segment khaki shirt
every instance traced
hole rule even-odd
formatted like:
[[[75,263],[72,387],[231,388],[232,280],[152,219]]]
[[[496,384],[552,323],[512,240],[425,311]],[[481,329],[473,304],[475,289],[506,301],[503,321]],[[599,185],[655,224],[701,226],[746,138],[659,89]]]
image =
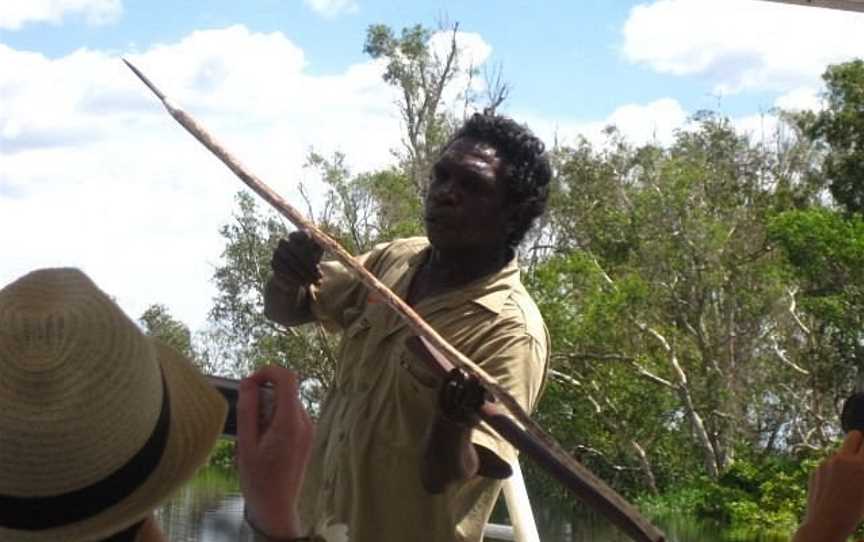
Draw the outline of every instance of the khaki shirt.
[[[440,495],[429,495],[422,486],[420,476],[423,437],[437,406],[436,380],[431,371],[405,348],[404,341],[414,333],[397,314],[363,286],[340,263],[322,262],[322,283],[309,291],[312,312],[328,327],[343,330],[335,381],[323,404],[300,504],[305,524],[347,523],[351,542],[479,541],[500,489],[500,481],[479,477],[452,486]],[[548,333],[538,309],[519,280],[519,271],[515,260],[501,270],[459,289],[423,299],[414,309],[448,341],[499,381],[527,411],[534,408],[545,379],[548,359]],[[365,267],[404,300],[416,268],[426,259],[428,242],[425,238],[412,238],[381,245],[361,257]],[[472,432],[472,440],[511,463],[517,459],[513,448],[489,428],[482,426]]]

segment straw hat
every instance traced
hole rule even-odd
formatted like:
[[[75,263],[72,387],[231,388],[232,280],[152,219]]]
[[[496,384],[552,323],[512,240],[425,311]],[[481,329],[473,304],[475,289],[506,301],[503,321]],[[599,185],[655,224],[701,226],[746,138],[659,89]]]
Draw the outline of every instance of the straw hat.
[[[97,541],[140,521],[197,471],[220,433],[226,412],[225,402],[190,362],[175,351],[143,335],[136,325],[82,272],[72,269],[47,269],[32,272],[0,290],[0,541]]]

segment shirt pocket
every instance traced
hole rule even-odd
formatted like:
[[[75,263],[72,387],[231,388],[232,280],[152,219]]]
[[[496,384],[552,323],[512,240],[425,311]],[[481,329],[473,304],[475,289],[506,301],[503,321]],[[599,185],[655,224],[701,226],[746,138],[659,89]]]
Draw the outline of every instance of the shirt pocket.
[[[354,374],[357,370],[363,355],[362,351],[371,327],[369,320],[363,314],[348,325],[344,332],[339,357],[339,364],[337,374],[337,384],[340,390],[345,392]]]
[[[408,349],[402,351],[399,362],[400,366],[406,374],[402,375],[415,390],[419,392],[421,388],[436,389],[442,379],[441,373],[437,372],[424,361],[414,356]]]
[[[418,359],[409,351],[403,350],[399,355],[398,360],[399,366],[396,372],[396,388],[400,427],[397,432],[400,436],[400,441],[403,446],[419,449],[424,435],[428,426],[432,422],[437,403],[438,391],[441,378],[432,368],[426,366],[422,360]]]

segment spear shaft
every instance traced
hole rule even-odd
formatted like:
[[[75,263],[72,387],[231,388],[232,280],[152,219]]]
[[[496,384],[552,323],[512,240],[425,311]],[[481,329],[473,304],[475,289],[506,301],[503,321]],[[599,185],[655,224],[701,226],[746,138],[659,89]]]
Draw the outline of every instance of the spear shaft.
[[[560,465],[570,466],[568,473],[580,481],[575,487],[570,479],[564,483],[638,542],[662,542],[665,535],[640,515],[638,511],[609,486],[594,476],[583,466],[577,462],[523,410],[513,397],[491,376],[456,349],[419,316],[412,308],[382,283],[337,242],[308,220],[288,202],[247,169],[198,122],[170,100],[139,70],[127,60],[122,60],[145,85],[158,97],[171,116],[231,170],[244,183],[296,226],[305,230],[314,240],[354,273],[365,286],[379,295],[426,343],[435,354],[453,366],[461,368],[479,380],[484,386],[512,415],[525,429],[515,426],[501,435],[517,448],[521,448],[519,439],[514,436],[514,432],[529,433],[534,441],[550,455],[558,459],[559,468],[539,461],[540,465],[560,480]]]

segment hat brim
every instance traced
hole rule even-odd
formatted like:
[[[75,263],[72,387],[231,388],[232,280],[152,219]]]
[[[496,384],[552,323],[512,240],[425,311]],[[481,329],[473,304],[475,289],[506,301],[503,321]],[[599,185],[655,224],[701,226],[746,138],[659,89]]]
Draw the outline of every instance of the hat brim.
[[[20,542],[36,542],[61,540],[87,542],[103,539],[140,521],[149,515],[175,491],[191,478],[207,458],[221,432],[227,411],[227,405],[223,397],[209,384],[191,362],[171,348],[153,340],[170,399],[171,419],[167,443],[159,464],[145,482],[120,502],[85,520],[46,530],[26,531],[0,528],[0,540]]]

